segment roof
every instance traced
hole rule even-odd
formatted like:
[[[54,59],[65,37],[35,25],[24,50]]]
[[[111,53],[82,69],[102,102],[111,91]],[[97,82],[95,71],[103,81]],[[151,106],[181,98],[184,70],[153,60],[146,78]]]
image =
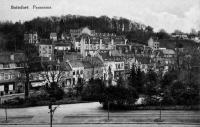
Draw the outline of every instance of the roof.
[[[4,64],[7,63],[19,63],[25,61],[25,57],[24,53],[16,53],[6,52],[2,52],[4,53],[0,53],[0,63]]]
[[[174,55],[175,53],[175,51],[171,49],[166,49],[162,50],[163,54],[169,54]]]
[[[92,64],[90,62],[86,61],[82,61],[83,64],[85,69],[90,68],[92,68]]]
[[[150,64],[151,62],[151,58],[149,57],[136,57],[137,61],[141,63],[142,64]]]
[[[57,37],[57,33],[52,33],[54,32],[50,33],[50,37],[51,36]]]
[[[72,67],[72,68],[83,67],[85,66],[83,65],[82,61],[78,60],[71,60],[73,61],[69,61],[69,62]]]
[[[83,56],[79,53],[71,52],[67,52],[69,53],[64,54],[64,61],[69,60],[69,61],[72,60],[79,60],[83,58]]]
[[[72,69],[68,62],[61,62],[60,64],[63,70],[67,71],[71,71]]]
[[[87,56],[83,61],[87,61],[92,65],[96,67],[102,67],[103,66],[103,62],[100,58],[96,57],[91,57]]]
[[[52,45],[52,41],[49,39],[40,39],[39,43],[40,41],[39,45]]]
[[[99,53],[103,60],[106,61],[113,61],[117,62],[125,60],[124,59],[124,57],[122,56],[114,56],[110,55],[107,51],[106,53]]]
[[[71,41],[57,41],[53,44],[56,46],[71,46],[71,44],[72,46]]]

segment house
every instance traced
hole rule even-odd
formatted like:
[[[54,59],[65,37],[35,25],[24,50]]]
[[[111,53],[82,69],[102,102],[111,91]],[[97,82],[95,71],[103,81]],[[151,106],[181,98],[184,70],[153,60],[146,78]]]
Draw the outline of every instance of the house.
[[[82,35],[82,34],[86,34],[92,36],[95,34],[95,30],[91,30],[87,27],[82,27],[84,28],[76,29],[70,29],[70,33],[71,37],[78,37]]]
[[[30,82],[32,90],[33,89],[42,86],[43,86],[52,82],[57,82],[59,86],[66,90],[72,87],[72,69],[70,65],[66,62],[50,61],[47,59],[40,58],[37,60],[32,64],[31,65]]]
[[[24,88],[22,82],[19,81],[21,80],[18,80],[21,75],[21,71],[23,71],[24,67],[25,55],[22,53],[13,53],[7,52],[5,53],[0,53],[0,96],[2,96],[17,93],[22,93],[24,92]]]
[[[92,78],[95,79],[102,79],[103,77],[103,71],[104,65],[102,60],[98,57],[91,57],[87,56],[89,57],[85,57],[85,59],[83,59],[83,62],[86,61],[90,63],[92,67]]]
[[[123,36],[117,36],[113,38],[114,40],[114,45],[126,45],[128,40]]]
[[[67,51],[71,50],[72,45],[71,41],[65,41],[67,40],[63,41],[58,41],[54,42],[54,49],[60,51]]]
[[[90,62],[86,61],[82,61],[84,68],[84,72],[83,77],[86,82],[93,78],[94,72],[94,68],[92,64]]]
[[[59,40],[57,38],[57,33],[52,33],[54,32],[50,33],[50,40],[55,41]]]
[[[39,46],[39,56],[42,57],[46,57],[50,59],[51,60],[54,56],[54,46],[51,40],[45,39],[40,40],[40,43],[38,44]]]
[[[111,37],[105,36],[89,36],[86,35],[82,36],[81,42],[79,43],[81,43],[81,47],[80,51],[84,58],[85,57],[89,55],[90,56],[94,56],[102,50],[113,50],[114,48],[114,41]]]
[[[172,38],[179,39],[188,39],[188,35],[183,33],[172,33],[171,36]]]
[[[155,70],[155,68],[156,66],[154,61],[149,57],[136,57],[135,59],[137,60],[136,67],[137,68],[141,68],[139,69],[145,73],[147,73],[149,69],[154,70]]]
[[[150,47],[154,50],[158,50],[160,45],[161,44],[157,41],[156,41],[152,38],[151,37],[148,41],[148,46]]]
[[[80,52],[81,48],[81,37],[77,37],[73,38],[72,42],[75,50],[76,51]]]
[[[122,56],[114,56],[110,53],[101,53],[100,52],[99,57],[104,63],[103,76],[104,80],[108,80],[109,76],[108,74],[109,72],[109,67],[110,69],[114,80],[117,80],[119,77],[124,75],[124,57]]]
[[[24,35],[24,39],[25,43],[35,44],[39,43],[38,39],[38,35],[37,32],[34,32],[30,33],[25,33]]]
[[[73,60],[68,62],[70,66],[72,69],[72,74],[73,76],[72,83],[74,87],[77,83],[78,79],[79,78],[83,78],[84,66],[81,60]]]
[[[157,72],[159,68],[162,67],[163,69],[163,73],[167,72],[169,70],[175,66],[176,56],[176,55],[175,51],[171,49],[161,48],[160,49],[153,52],[154,56],[153,58],[157,65],[156,64]]]

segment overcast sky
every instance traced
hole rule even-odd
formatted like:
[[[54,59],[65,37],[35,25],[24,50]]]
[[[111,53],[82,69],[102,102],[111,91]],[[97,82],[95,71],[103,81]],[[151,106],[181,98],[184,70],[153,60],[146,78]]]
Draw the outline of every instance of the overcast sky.
[[[119,17],[123,17],[139,22],[152,26],[154,29],[156,31],[162,28],[169,32],[173,32],[176,29],[182,30],[184,32],[190,32],[193,27],[197,30],[200,30],[200,0],[1,0],[0,5],[0,21],[10,20],[14,22],[21,20],[22,21],[30,20],[36,17],[41,16],[39,17],[48,16],[58,16],[70,14],[73,14],[89,16],[96,16],[98,17],[102,15],[106,15],[110,17],[116,16]],[[33,9],[25,10],[14,10],[10,9],[10,5],[28,5],[32,8],[32,5],[43,6],[51,6],[53,9],[43,10],[31,10]]]

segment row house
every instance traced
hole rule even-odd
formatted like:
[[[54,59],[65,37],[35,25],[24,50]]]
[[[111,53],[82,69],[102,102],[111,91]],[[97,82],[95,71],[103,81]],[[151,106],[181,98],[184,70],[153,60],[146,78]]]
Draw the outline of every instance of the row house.
[[[90,55],[90,56],[94,56],[102,50],[114,50],[117,45],[126,45],[127,39],[124,38],[120,36],[114,37],[106,36],[102,37],[98,36],[83,36],[81,40],[81,49],[80,51],[81,53],[84,57]]]
[[[153,59],[149,57],[135,57],[135,58],[137,62],[135,62],[135,64],[136,68],[140,68],[142,72],[147,73],[149,69],[154,70],[155,70],[156,66],[155,60],[154,62]]]
[[[24,92],[23,84],[20,82],[19,78],[23,69],[25,57],[26,56],[22,53],[10,53],[6,52],[8,53],[1,53],[0,56],[0,96],[2,96],[16,93],[20,93]]]
[[[174,68],[175,63],[176,59],[176,55],[175,51],[171,49],[161,48],[159,49],[161,50],[154,51],[154,56],[153,58],[154,60],[157,64],[157,72],[159,68],[162,67],[163,71],[163,73],[164,73],[171,69],[172,68]]]
[[[124,60],[123,56],[112,56],[112,54],[108,53],[101,53],[100,52],[99,57],[104,63],[103,76],[104,80],[108,80],[109,76],[108,74],[109,72],[109,67],[111,70],[111,72],[114,80],[117,80],[119,77],[124,75]]]

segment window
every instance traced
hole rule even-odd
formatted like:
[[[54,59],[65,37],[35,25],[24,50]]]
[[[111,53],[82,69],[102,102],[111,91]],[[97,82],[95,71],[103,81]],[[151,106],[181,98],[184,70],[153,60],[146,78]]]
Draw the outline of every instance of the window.
[[[81,69],[80,74],[83,74],[83,70],[82,71]]]
[[[76,74],[79,75],[79,71],[78,69]]]
[[[0,73],[0,80],[4,80],[4,73]]]
[[[51,49],[51,46],[49,46],[49,49]]]
[[[73,75],[75,75],[75,71],[73,71]]]
[[[14,79],[15,77],[15,75],[11,73],[10,75],[10,79]]]
[[[3,64],[3,68],[9,68],[9,64]]]
[[[10,75],[8,74],[4,74],[4,78],[5,80],[9,80],[10,79]]]

